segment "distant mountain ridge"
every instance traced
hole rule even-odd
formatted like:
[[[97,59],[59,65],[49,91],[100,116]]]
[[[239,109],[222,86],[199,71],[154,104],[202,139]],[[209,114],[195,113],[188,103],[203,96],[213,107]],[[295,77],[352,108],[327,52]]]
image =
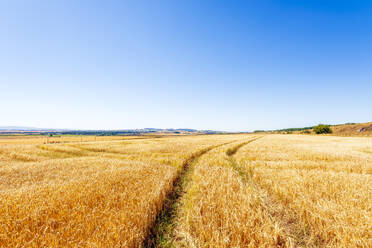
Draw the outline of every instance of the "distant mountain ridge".
[[[17,126],[0,126],[0,130],[17,131],[32,131],[49,130],[56,130],[54,129],[37,128],[33,127]]]
[[[171,128],[166,129],[154,128],[132,129],[124,129],[102,130],[95,130],[73,129],[60,129],[44,128],[40,128],[20,126],[0,126],[0,133],[4,134],[5,133],[34,133],[32,134],[38,133],[43,134],[47,133],[54,134],[67,134],[90,135],[122,135],[135,134],[158,133],[173,133],[177,134],[182,133],[199,133],[208,134],[219,133],[223,133],[222,131],[208,130],[202,130],[183,128],[177,128],[179,129]]]

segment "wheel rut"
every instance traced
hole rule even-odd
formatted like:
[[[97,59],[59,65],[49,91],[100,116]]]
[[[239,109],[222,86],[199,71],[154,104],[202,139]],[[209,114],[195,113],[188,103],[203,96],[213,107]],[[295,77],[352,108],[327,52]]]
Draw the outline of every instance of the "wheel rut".
[[[257,140],[263,137],[257,137],[255,138],[250,140],[242,143],[238,144],[235,146],[231,148],[226,151],[226,156],[227,154],[230,158],[231,157],[235,154],[236,154],[237,151],[244,146]]]
[[[174,228],[174,219],[177,213],[177,210],[179,206],[179,201],[181,197],[184,193],[187,185],[190,180],[191,175],[193,170],[192,166],[201,156],[210,151],[219,147],[232,143],[237,141],[233,141],[211,146],[200,150],[196,152],[184,161],[181,167],[181,170],[176,177],[173,182],[173,186],[171,192],[169,192],[163,204],[162,210],[160,212],[157,216],[154,225],[150,229],[149,233],[145,239],[143,243],[143,247],[172,247],[171,238],[172,233]]]
[[[251,173],[248,174],[245,172],[243,170],[237,163],[234,157],[234,156],[238,151],[238,150],[244,146],[253,142],[263,137],[258,137],[239,144],[231,148],[226,151],[226,155],[228,156],[229,161],[232,168],[237,171],[245,183],[247,183],[250,178],[251,174]]]
[[[261,202],[262,206],[269,215],[272,220],[273,221],[279,224],[282,229],[285,236],[283,239],[278,241],[279,246],[286,247],[315,247],[317,246],[311,243],[315,242],[316,244],[317,241],[308,242],[309,238],[309,234],[305,231],[301,227],[299,220],[300,218],[291,210],[281,204],[275,197],[271,195],[264,189],[259,186],[253,179],[254,169],[253,167],[247,168],[243,168],[236,160],[234,156],[240,148],[263,137],[259,137],[244,143],[239,144],[229,150],[226,151],[231,166],[234,170],[238,172],[244,183],[251,186],[255,190],[258,195]],[[292,214],[287,214],[289,210]]]

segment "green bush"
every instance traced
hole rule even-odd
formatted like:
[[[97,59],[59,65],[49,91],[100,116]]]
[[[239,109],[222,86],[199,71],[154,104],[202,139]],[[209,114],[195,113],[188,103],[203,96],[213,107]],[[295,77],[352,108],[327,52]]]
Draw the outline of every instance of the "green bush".
[[[316,134],[325,134],[332,133],[332,131],[329,125],[320,124],[316,126],[313,129]]]

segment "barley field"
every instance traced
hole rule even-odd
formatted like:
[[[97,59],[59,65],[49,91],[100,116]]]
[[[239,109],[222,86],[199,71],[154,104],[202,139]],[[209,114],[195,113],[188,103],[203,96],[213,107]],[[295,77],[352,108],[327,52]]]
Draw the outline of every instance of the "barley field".
[[[267,134],[224,134],[220,135],[197,135],[102,137],[87,136],[83,137],[0,137],[0,247],[372,247],[372,137],[350,137]]]

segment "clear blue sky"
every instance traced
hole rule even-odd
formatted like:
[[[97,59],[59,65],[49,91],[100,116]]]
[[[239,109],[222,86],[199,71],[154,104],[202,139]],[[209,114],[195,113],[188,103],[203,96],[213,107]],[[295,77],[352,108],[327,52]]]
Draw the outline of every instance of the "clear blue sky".
[[[0,2],[0,125],[15,125],[58,128],[105,129],[119,129],[148,127],[238,130],[270,129],[311,125],[319,123],[335,123],[372,121],[372,1],[329,1],[325,0],[301,1],[156,1],[26,0]]]

